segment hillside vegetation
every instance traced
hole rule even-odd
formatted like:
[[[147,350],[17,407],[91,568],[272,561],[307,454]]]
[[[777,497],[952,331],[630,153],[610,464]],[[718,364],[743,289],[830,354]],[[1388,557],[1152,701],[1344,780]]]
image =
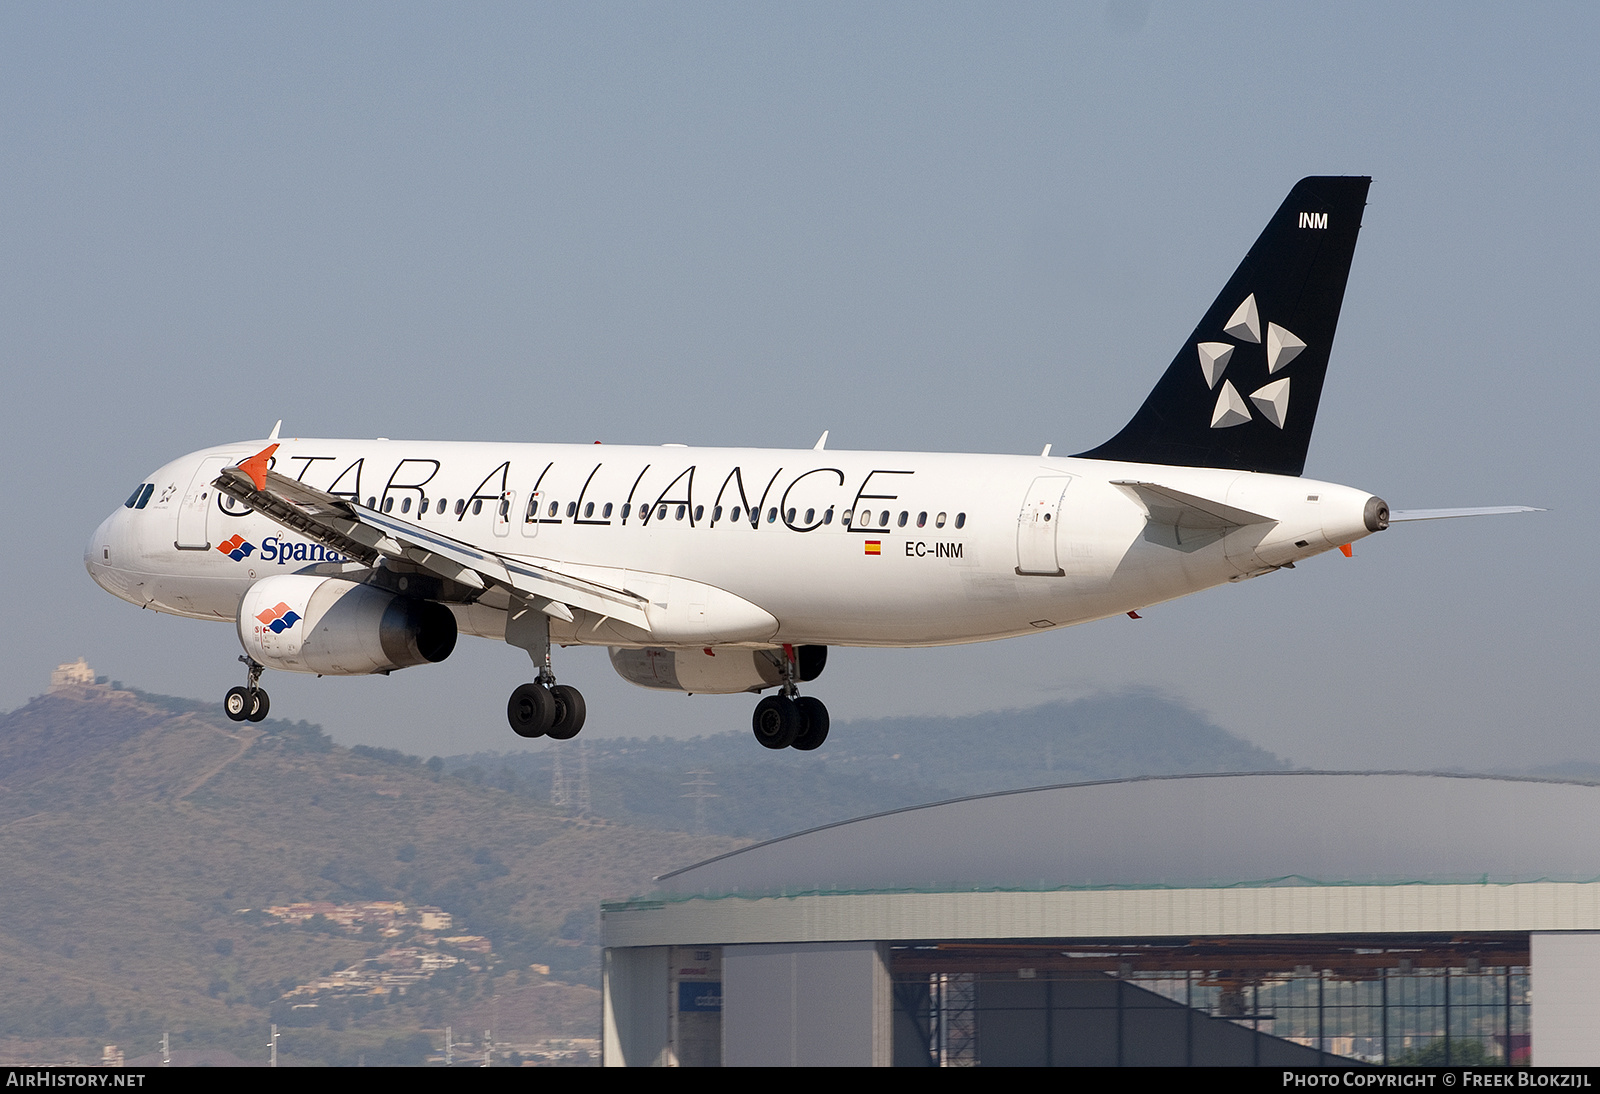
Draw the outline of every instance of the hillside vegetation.
[[[689,739],[600,739],[569,742],[559,752],[569,799],[576,797],[583,767],[587,767],[591,810],[597,814],[642,825],[761,839],[885,810],[968,795],[1037,786],[1148,775],[1281,770],[1287,766],[1282,759],[1230,733],[1185,706],[1149,691],[1131,692],[958,717],[874,719],[835,724],[824,748],[812,753],[768,752],[747,732],[729,732]],[[556,744],[530,750],[448,757],[445,767],[465,778],[548,802],[555,787]]]
[[[152,1052],[163,1030],[174,1030],[174,1047],[221,1046],[247,1061],[265,1061],[268,1022],[286,1023],[280,1062],[421,1062],[417,1033],[455,1025],[459,1040],[493,1026],[497,1042],[597,1036],[597,909],[600,899],[644,890],[663,864],[681,864],[733,848],[735,842],[566,816],[533,800],[450,777],[415,760],[401,764],[338,747],[307,723],[231,724],[212,706],[100,688],[79,688],[39,698],[0,719],[0,951],[8,988],[0,1002],[0,1058],[9,1063],[98,1058],[103,1043],[119,1043],[130,1058]],[[437,906],[454,916],[456,932],[487,937],[494,952],[391,997],[292,1011],[280,998],[298,984],[358,962],[394,944],[370,929],[352,934],[327,923],[287,926],[262,910],[291,902],[386,900]]]
[[[489,1029],[497,1060],[578,1058],[598,1035],[599,901],[648,892],[651,877],[762,838],[882,810],[986,791],[1132,775],[1282,768],[1282,762],[1172,701],[1142,692],[961,718],[903,718],[838,724],[822,751],[768,753],[745,732],[682,740],[584,740],[441,761],[374,747],[341,748],[307,722],[229,723],[215,705],[96,685],[65,688],[0,717],[0,946],[7,990],[0,998],[0,1063],[95,1062],[107,1043],[146,1061],[168,1031],[176,1053],[227,1052],[241,1062],[265,1063],[269,1024],[281,1026],[280,1063],[420,1063],[437,1056],[451,1027],[458,1057],[482,1058]],[[449,918],[448,928],[422,929],[424,908]],[[324,902],[291,917],[284,906]],[[566,792],[556,793],[559,756]]]

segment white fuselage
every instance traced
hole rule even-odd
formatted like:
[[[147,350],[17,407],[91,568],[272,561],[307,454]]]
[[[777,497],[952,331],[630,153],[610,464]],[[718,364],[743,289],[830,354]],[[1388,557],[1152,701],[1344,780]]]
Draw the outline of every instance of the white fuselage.
[[[1054,457],[798,450],[286,439],[273,460],[278,473],[480,548],[649,598],[650,632],[578,611],[572,622],[552,620],[551,638],[565,644],[689,647],[732,645],[926,646],[990,640],[1107,617],[1271,570],[1366,536],[1367,492],[1306,479],[1235,471]],[[133,603],[182,616],[233,622],[248,587],[263,577],[307,571],[330,574],[354,565],[219,494],[211,484],[221,470],[260,449],[260,441],[221,446],[184,456],[155,472],[142,507],[116,509],[87,545],[86,564],[99,585]],[[1164,525],[1121,482],[1145,482],[1273,519],[1209,536]],[[505,635],[505,603],[490,595],[473,604],[451,604],[461,630],[495,639]]]

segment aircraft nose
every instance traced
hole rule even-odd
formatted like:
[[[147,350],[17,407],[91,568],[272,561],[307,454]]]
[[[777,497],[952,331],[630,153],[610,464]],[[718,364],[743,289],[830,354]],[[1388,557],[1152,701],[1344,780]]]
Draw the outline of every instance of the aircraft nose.
[[[107,582],[113,562],[113,546],[115,542],[119,513],[114,512],[101,522],[85,546],[84,560],[87,571],[96,582],[109,591],[115,592]]]

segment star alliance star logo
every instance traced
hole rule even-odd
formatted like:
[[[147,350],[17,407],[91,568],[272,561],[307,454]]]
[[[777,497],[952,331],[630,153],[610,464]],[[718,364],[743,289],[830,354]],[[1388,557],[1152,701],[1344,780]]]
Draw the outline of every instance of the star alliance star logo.
[[[1220,380],[1221,386],[1210,423],[1213,429],[1227,428],[1247,423],[1252,417],[1250,406],[1252,402],[1263,418],[1279,429],[1284,428],[1289,404],[1290,377],[1270,381],[1250,394],[1248,403],[1230,382],[1221,378],[1238,345],[1225,342],[1202,342],[1197,345],[1200,366],[1209,388],[1216,389]],[[1270,376],[1284,368],[1306,349],[1306,343],[1279,324],[1268,322],[1266,331],[1267,371]],[[1224,332],[1240,342],[1262,344],[1261,319],[1253,292],[1238,307],[1225,325]]]

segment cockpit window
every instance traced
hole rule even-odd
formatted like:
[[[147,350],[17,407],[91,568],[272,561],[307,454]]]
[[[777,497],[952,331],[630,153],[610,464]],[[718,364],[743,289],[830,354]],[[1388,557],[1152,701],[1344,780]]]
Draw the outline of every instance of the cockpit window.
[[[134,508],[141,494],[144,492],[146,484],[140,483],[130,495],[125,503],[125,507],[130,508]]]

